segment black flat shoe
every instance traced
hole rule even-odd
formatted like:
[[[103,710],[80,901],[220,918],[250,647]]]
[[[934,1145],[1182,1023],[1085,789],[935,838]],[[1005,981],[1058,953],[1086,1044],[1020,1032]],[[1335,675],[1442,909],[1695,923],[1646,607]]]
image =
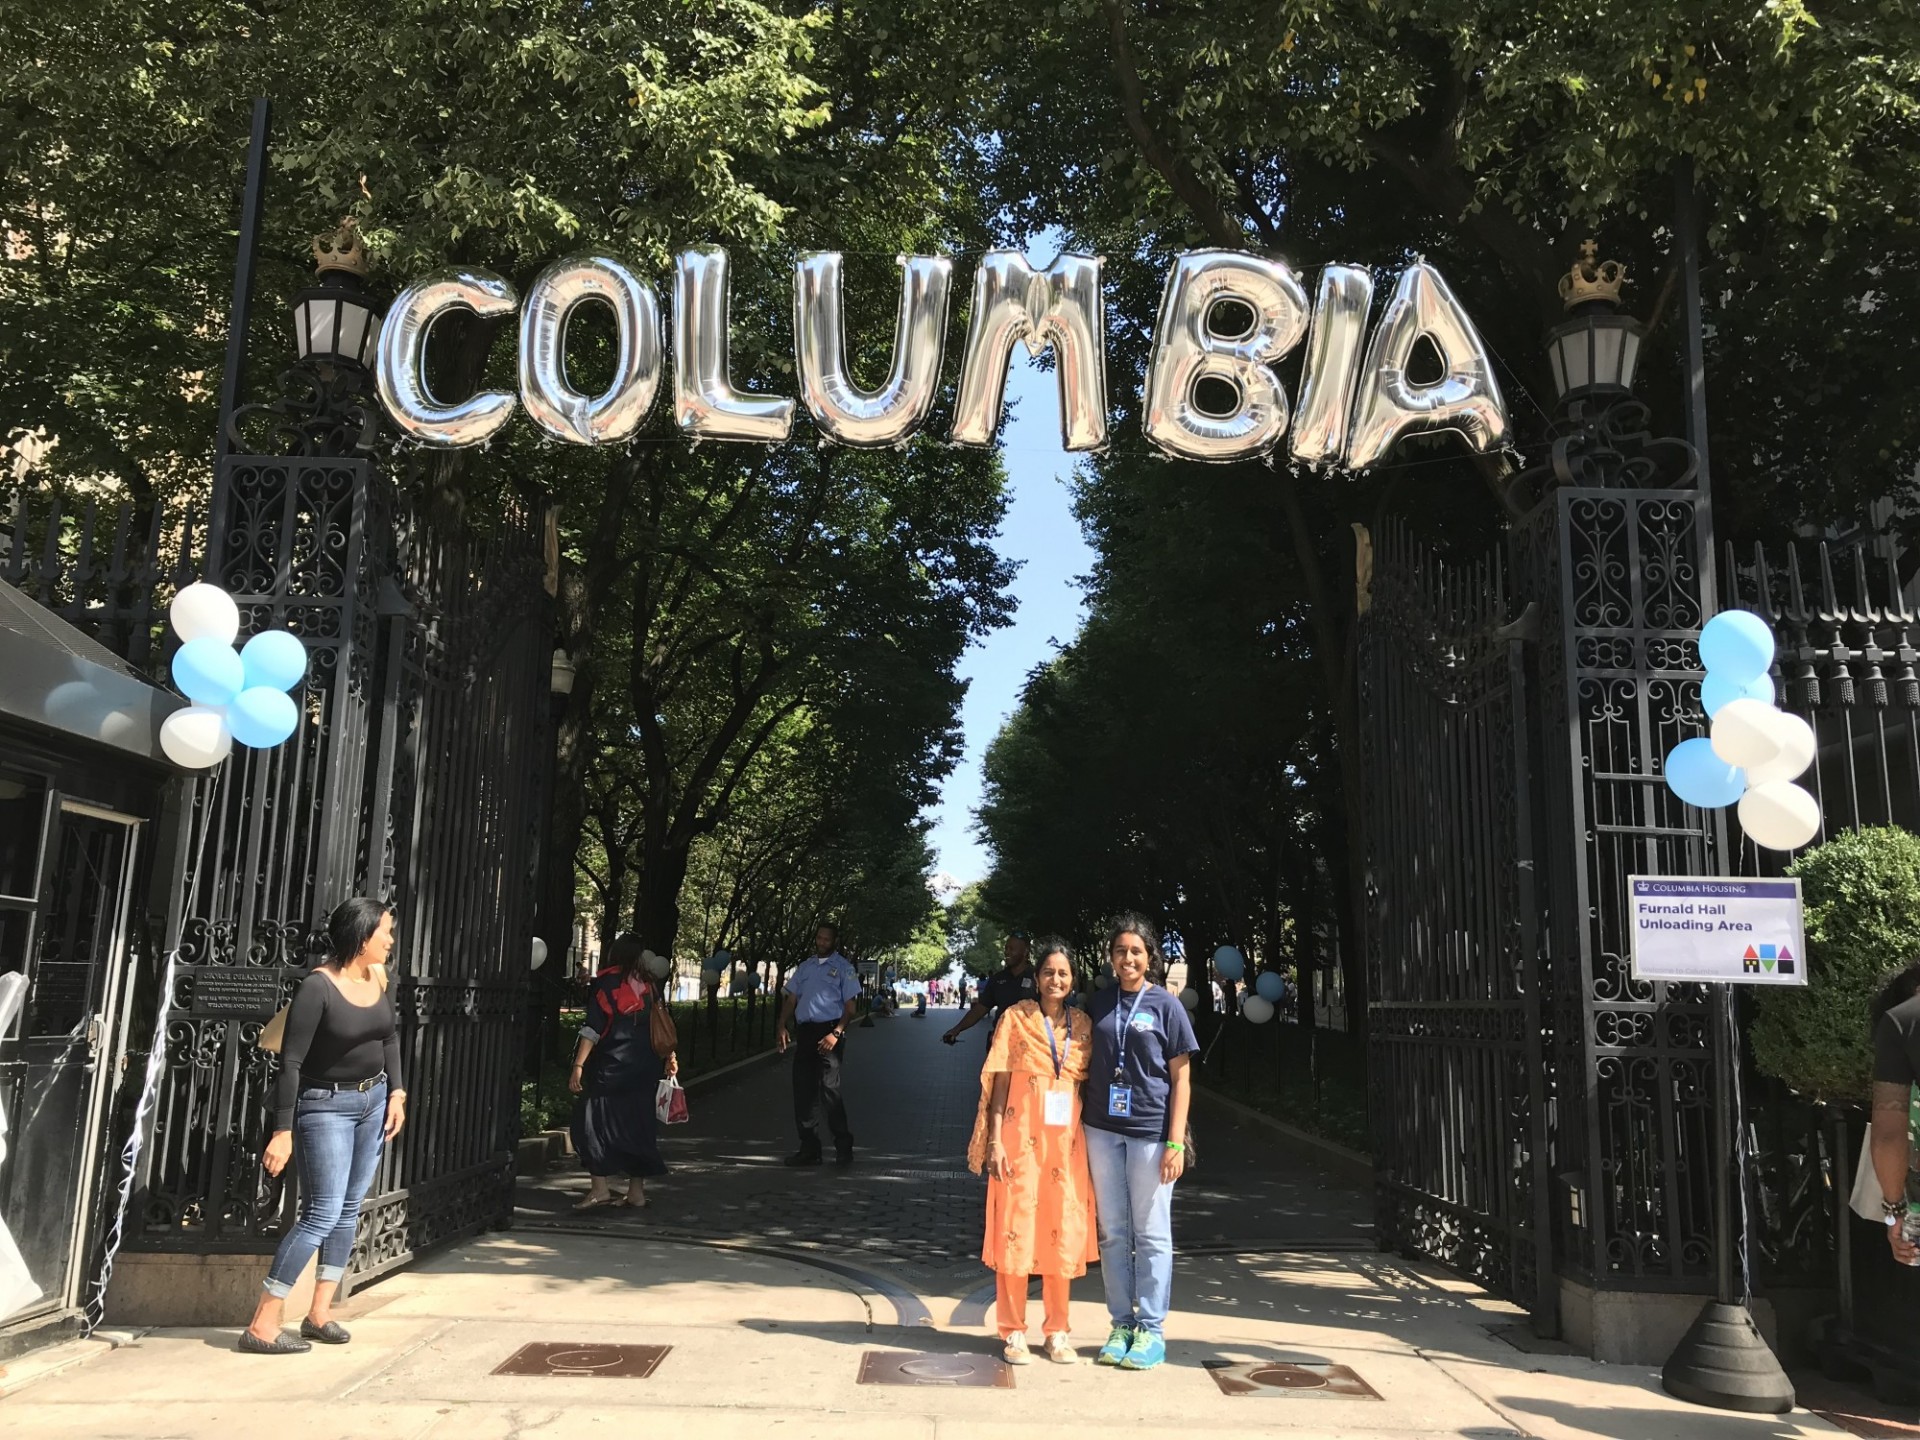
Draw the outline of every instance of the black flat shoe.
[[[853,1163],[854,1158],[852,1149],[839,1151],[836,1155],[835,1164],[838,1168],[849,1168]]]
[[[310,1351],[312,1347],[308,1342],[282,1331],[272,1342],[261,1340],[249,1330],[242,1333],[236,1349],[243,1353],[273,1355],[281,1355],[303,1353]]]
[[[784,1162],[786,1166],[796,1168],[817,1166],[823,1163],[823,1155],[817,1151],[801,1151],[787,1157]]]
[[[300,1335],[306,1339],[332,1345],[347,1344],[351,1339],[351,1333],[336,1321],[330,1320],[323,1326],[316,1326],[308,1319],[303,1319],[300,1326]]]

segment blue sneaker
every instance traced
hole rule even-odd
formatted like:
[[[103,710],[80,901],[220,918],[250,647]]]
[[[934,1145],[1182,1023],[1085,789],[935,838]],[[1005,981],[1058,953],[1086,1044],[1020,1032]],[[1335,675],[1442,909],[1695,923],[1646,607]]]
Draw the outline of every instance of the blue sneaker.
[[[1132,1370],[1148,1370],[1161,1365],[1166,1359],[1166,1346],[1161,1334],[1141,1329],[1135,1331],[1130,1348],[1119,1362],[1121,1368]]]
[[[1096,1356],[1096,1364],[1110,1366],[1120,1366],[1130,1353],[1135,1338],[1133,1327],[1125,1323],[1118,1323],[1113,1326],[1108,1339]]]

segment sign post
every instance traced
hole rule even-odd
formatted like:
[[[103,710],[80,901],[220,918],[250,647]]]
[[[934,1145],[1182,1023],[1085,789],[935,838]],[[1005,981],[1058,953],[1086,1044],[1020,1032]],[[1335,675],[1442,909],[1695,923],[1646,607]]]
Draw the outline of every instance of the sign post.
[[[1798,879],[1630,876],[1628,880],[1631,973],[1636,980],[1705,984],[1711,995],[1717,1068],[1713,1116],[1716,1292],[1663,1366],[1663,1387],[1679,1398],[1701,1405],[1759,1413],[1784,1413],[1794,1406],[1794,1388],[1752,1318],[1745,1273],[1734,1265],[1735,1185],[1746,1183],[1735,1156],[1742,1122],[1737,1101],[1738,1034],[1733,1021],[1733,985],[1806,986],[1807,970],[1800,886]]]

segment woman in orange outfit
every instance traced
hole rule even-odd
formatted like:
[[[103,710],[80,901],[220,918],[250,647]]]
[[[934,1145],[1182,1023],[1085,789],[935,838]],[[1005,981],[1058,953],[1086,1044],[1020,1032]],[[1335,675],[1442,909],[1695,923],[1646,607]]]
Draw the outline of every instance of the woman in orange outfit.
[[[1008,1363],[1025,1364],[1032,1358],[1025,1335],[1029,1276],[1041,1275],[1044,1306],[1044,1353],[1055,1362],[1073,1364],[1068,1301],[1070,1285],[1098,1252],[1092,1189],[1080,1116],[1080,1086],[1087,1073],[1093,1033],[1086,1014],[1066,1004],[1075,984],[1066,943],[1052,938],[1037,946],[1036,999],[1014,1003],[999,1020],[981,1078],[981,1102],[968,1155],[969,1168],[989,1178],[982,1261],[997,1273],[998,1325]]]

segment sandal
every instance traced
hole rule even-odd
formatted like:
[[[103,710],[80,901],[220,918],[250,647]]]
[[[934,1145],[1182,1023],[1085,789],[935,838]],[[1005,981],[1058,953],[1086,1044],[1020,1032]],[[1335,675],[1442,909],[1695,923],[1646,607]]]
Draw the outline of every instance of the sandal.
[[[621,1203],[611,1195],[595,1196],[590,1193],[572,1205],[571,1210],[576,1213],[606,1208],[611,1208]]]
[[[640,1210],[648,1208],[650,1204],[650,1198],[643,1195],[637,1200],[630,1198],[623,1198],[617,1202],[618,1208]]]

